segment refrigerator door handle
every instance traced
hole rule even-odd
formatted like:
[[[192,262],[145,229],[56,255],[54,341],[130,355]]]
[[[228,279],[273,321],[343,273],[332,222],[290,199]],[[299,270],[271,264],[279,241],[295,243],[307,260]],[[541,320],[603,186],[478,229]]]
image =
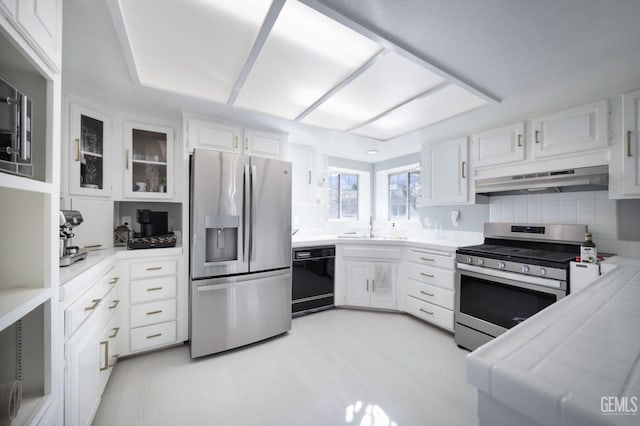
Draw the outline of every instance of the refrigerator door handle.
[[[250,165],[244,165],[243,186],[242,211],[242,258],[243,262],[246,262],[246,242],[247,238],[246,235],[247,228],[246,224],[247,220],[247,204],[246,197],[248,185],[248,178],[250,175]]]
[[[254,181],[254,175],[256,175],[256,166],[250,166],[250,210],[249,217],[250,221],[249,238],[249,244],[250,262],[255,260],[254,241],[255,214],[255,204]]]

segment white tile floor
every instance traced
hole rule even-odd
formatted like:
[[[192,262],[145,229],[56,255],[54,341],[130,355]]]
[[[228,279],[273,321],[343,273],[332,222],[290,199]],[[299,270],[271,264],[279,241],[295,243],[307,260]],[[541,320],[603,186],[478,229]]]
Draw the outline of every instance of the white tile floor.
[[[121,360],[113,373],[94,421],[95,425],[392,425],[477,425],[475,389],[464,381],[464,358],[467,352],[456,347],[451,334],[403,314],[335,309],[294,319],[292,329],[288,334],[245,348],[191,361],[187,345]]]

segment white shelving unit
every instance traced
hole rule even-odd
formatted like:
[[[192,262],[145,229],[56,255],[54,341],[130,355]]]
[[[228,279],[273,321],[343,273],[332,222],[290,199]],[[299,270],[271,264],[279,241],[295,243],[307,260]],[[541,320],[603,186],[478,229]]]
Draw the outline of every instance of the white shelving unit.
[[[57,66],[62,35],[56,31],[48,33],[49,39],[38,37],[36,23],[61,23],[62,2],[56,1],[48,7],[18,8],[15,16],[0,7],[0,77],[29,97],[32,103],[31,150],[34,171],[32,179],[0,172],[0,220],[3,224],[3,237],[0,242],[0,383],[22,381],[23,396],[18,416],[11,424],[61,424],[61,393],[62,349],[58,309],[59,274],[58,255],[59,239],[57,233],[59,216],[60,172],[61,77]]]

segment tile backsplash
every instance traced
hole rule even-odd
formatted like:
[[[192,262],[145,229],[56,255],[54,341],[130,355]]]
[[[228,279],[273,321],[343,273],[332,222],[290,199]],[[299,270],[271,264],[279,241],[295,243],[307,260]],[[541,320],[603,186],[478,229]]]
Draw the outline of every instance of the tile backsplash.
[[[490,197],[490,222],[510,222],[560,224],[586,224],[600,250],[604,251],[630,255],[640,255],[640,243],[633,241],[624,241],[618,240],[617,204],[615,200],[609,200],[607,191],[562,193]]]

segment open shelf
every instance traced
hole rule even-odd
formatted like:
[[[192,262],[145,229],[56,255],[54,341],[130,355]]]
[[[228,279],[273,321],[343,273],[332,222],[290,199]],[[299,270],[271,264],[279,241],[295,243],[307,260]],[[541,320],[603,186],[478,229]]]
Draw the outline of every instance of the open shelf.
[[[42,182],[40,181],[6,173],[0,173],[0,187],[10,188],[12,189],[29,191],[46,194],[58,194],[58,190],[54,191],[53,185],[47,182]]]
[[[12,324],[52,297],[52,290],[49,288],[27,289],[23,288],[16,288],[14,289],[0,289],[0,332]]]

